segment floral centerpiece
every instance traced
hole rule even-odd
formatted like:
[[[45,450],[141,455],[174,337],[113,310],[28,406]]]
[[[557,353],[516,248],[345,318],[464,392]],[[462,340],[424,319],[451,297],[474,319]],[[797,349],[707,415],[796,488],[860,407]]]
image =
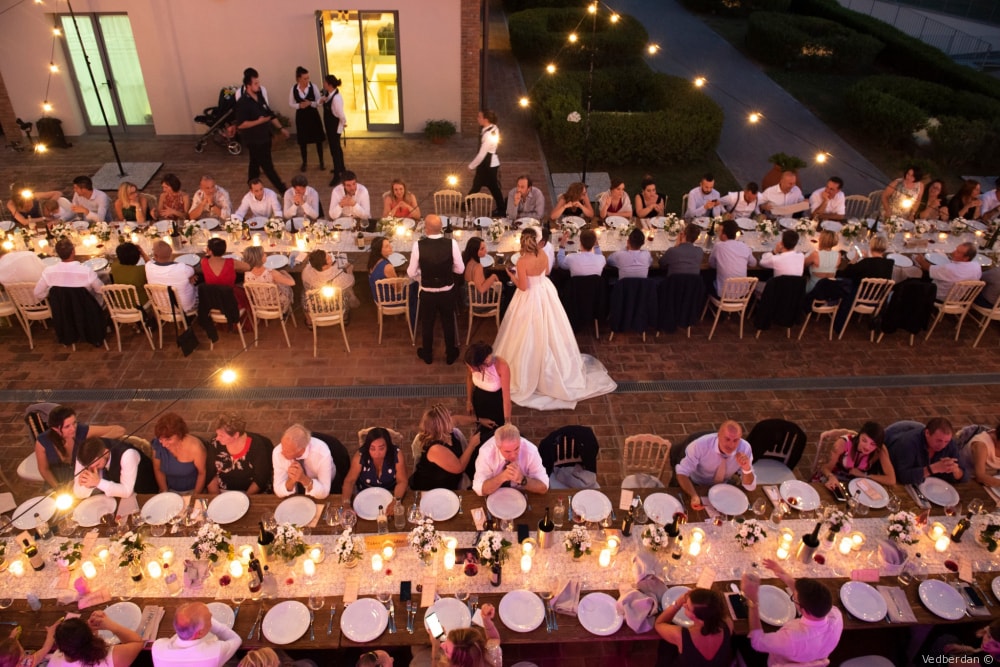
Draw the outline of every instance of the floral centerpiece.
[[[838,533],[842,531],[850,531],[851,527],[850,517],[844,511],[838,510],[831,510],[825,519],[829,530],[834,533]]]
[[[951,221],[951,233],[957,235],[967,233],[971,230],[969,223],[966,219],[960,217]]]
[[[303,534],[299,528],[292,524],[288,523],[279,523],[275,529],[274,534],[274,540],[271,545],[271,552],[289,562],[302,555],[306,552],[307,548]]]
[[[774,235],[776,229],[775,222],[766,218],[762,217],[756,221],[756,231],[764,237],[769,237]]]
[[[64,222],[60,222],[52,226],[50,230],[50,234],[53,239],[57,240],[63,237],[71,237],[76,231],[72,225]]]
[[[93,225],[91,232],[102,242],[108,242],[111,237],[111,227],[107,222],[99,221]]]
[[[649,524],[642,530],[641,539],[642,544],[652,552],[656,552],[667,548],[669,539],[664,528],[655,524]]]
[[[284,221],[276,218],[269,218],[265,225],[265,231],[270,239],[280,240],[286,229]]]
[[[858,239],[867,229],[858,219],[853,219],[844,223],[840,231],[841,236],[846,239]]]
[[[480,538],[476,545],[478,555],[481,562],[496,565],[502,565],[508,559],[508,549],[511,545],[511,542],[504,538],[500,532],[490,530],[482,533]]]
[[[203,560],[208,560],[216,564],[220,559],[229,560],[234,552],[231,542],[231,534],[213,521],[206,521],[198,530],[195,541],[191,547],[192,552],[196,559]]]
[[[918,235],[923,235],[931,231],[932,227],[932,221],[924,219],[914,221],[914,233]]]
[[[435,528],[433,519],[429,518],[425,518],[414,526],[408,536],[408,543],[413,550],[424,563],[427,564],[436,552],[441,541],[441,537]]]
[[[72,569],[82,558],[82,550],[83,546],[82,542],[75,542],[68,540],[60,545],[53,558],[54,562],[62,569],[67,570]]]
[[[747,519],[741,523],[737,529],[735,537],[738,544],[744,549],[748,548],[763,541],[767,536],[766,531],[761,523],[755,519]]]
[[[676,236],[684,229],[686,222],[681,218],[680,218],[675,214],[671,212],[666,215],[663,220],[664,229],[668,235]]]
[[[230,234],[242,234],[244,227],[244,222],[237,218],[233,217],[223,222],[222,226],[225,231]]]
[[[590,554],[592,543],[589,534],[584,526],[580,525],[575,525],[565,538],[564,543],[566,551],[572,552],[574,558],[579,558],[586,554]]]
[[[346,528],[335,542],[333,549],[337,562],[351,566],[357,564],[363,554],[362,543],[353,536],[351,528]]]
[[[888,521],[888,538],[901,544],[915,544],[919,539],[919,532],[916,521],[916,517],[913,513],[905,511],[902,511],[891,514],[887,517]]]
[[[815,220],[808,218],[801,218],[796,222],[795,231],[801,234],[808,235],[810,236],[815,234],[817,226]]]
[[[387,237],[390,237],[394,235],[396,231],[396,227],[400,224],[400,219],[393,217],[380,218],[377,224],[377,229],[380,234]]]
[[[181,231],[182,236],[186,238],[190,242],[195,235],[202,229],[199,223],[194,220],[186,220],[183,224]]]
[[[904,229],[904,223],[909,221],[899,216],[892,216],[887,220],[883,221],[881,224],[881,229],[885,231],[886,234],[893,235]]]
[[[492,242],[496,243],[501,238],[505,231],[503,223],[496,221],[491,224],[490,226],[485,229],[485,234]]]
[[[985,546],[989,552],[995,552],[1000,544],[1000,515],[994,514],[990,514],[985,517],[983,526],[977,537],[981,543]]]
[[[160,231],[158,227],[154,224],[149,224],[143,232],[145,236],[152,240],[158,240],[166,233]]]
[[[144,552],[148,545],[144,542],[139,534],[133,531],[129,531],[122,536],[113,546],[114,551],[119,561],[119,567],[127,567],[140,565]]]

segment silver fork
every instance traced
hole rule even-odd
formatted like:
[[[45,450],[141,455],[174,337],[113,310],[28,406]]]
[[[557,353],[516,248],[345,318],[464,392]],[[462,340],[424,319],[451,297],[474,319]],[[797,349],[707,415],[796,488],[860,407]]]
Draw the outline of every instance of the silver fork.
[[[479,598],[478,594],[473,594],[470,599],[472,613],[474,614],[477,609],[479,605]]]
[[[314,611],[310,609],[310,640],[315,641],[315,631],[314,633],[315,624]]]
[[[463,495],[458,495],[459,503],[458,514],[464,514],[464,511],[462,505]]]
[[[327,631],[327,636],[332,635],[334,618],[336,611],[336,603],[331,603],[331,608],[329,617],[329,621]]]

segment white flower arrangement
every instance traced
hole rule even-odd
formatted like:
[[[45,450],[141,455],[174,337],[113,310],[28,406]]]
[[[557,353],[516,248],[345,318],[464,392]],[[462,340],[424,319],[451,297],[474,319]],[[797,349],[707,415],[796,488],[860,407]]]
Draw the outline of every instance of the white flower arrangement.
[[[214,563],[219,561],[220,557],[228,559],[233,554],[233,548],[230,541],[231,534],[213,521],[206,521],[198,530],[195,541],[191,547],[192,552],[196,559],[203,560],[208,560]]]
[[[482,534],[476,546],[479,557],[481,561],[501,565],[508,559],[508,549],[512,544],[503,537],[502,533],[495,531],[485,531]]]
[[[347,563],[360,558],[363,554],[363,542],[356,539],[352,534],[352,529],[347,527],[337,539],[334,545],[333,550],[338,563]]]
[[[1000,515],[994,514],[989,514],[982,518],[981,529],[977,536],[980,542],[986,547],[989,552],[995,552],[1000,544]]]
[[[892,216],[887,220],[883,221],[881,224],[881,229],[885,231],[885,233],[890,235],[895,234],[902,230],[905,223],[910,222],[901,216]]]
[[[840,231],[841,237],[848,239],[855,239],[861,236],[867,229],[858,219],[853,219],[844,223],[844,224]]]
[[[269,218],[265,225],[265,232],[271,237],[279,239],[286,229],[284,220],[275,218]]]
[[[53,225],[50,231],[51,237],[57,240],[63,237],[71,237],[76,231],[72,225],[63,222]]]
[[[951,233],[956,235],[966,233],[970,231],[970,227],[969,222],[965,219],[960,217],[955,219],[951,223]]]
[[[584,526],[580,525],[575,525],[564,540],[564,544],[566,551],[572,551],[574,558],[578,558],[585,554],[590,554],[592,543],[589,534]]]
[[[145,236],[152,240],[159,240],[164,235],[155,224],[149,224],[143,232]]]
[[[916,220],[914,223],[914,233],[918,235],[922,235],[927,233],[931,231],[932,227],[932,223],[928,220],[923,219],[921,220]]]
[[[244,226],[244,222],[237,218],[233,217],[223,222],[223,230],[231,234],[242,233]]]
[[[112,545],[112,553],[119,561],[119,567],[127,567],[140,562],[147,545],[142,539],[140,535],[130,530]]]
[[[671,212],[664,216],[664,229],[668,234],[675,235],[679,234],[684,228],[686,224],[684,220],[680,218],[674,213]]]
[[[756,222],[756,231],[765,236],[774,236],[776,229],[775,222],[766,218],[762,217]]]
[[[193,238],[195,234],[201,231],[201,227],[197,221],[193,220],[185,220],[181,229],[181,234],[189,240]]]
[[[306,546],[303,534],[295,525],[288,523],[281,523],[276,526],[274,540],[271,545],[271,552],[287,560],[291,560],[306,553]]]
[[[379,220],[377,224],[377,229],[380,234],[387,237],[391,237],[395,234],[397,225],[400,223],[400,219],[393,217],[386,217]]]
[[[569,223],[565,223],[561,226],[561,230],[567,234],[570,239],[576,238],[579,234],[579,230],[575,224]]]
[[[826,518],[826,521],[829,531],[833,533],[838,533],[842,531],[850,531],[851,525],[849,517],[845,512],[838,510],[832,510]]]
[[[62,568],[68,569],[82,559],[82,552],[83,546],[82,542],[75,542],[68,540],[60,545],[53,558],[54,562]]]
[[[485,233],[490,239],[494,243],[498,241],[505,231],[504,225],[500,222],[493,222],[490,226],[486,228]]]
[[[802,218],[797,221],[794,229],[801,235],[814,235],[816,232],[816,221],[809,218]]]
[[[441,537],[435,528],[433,519],[425,518],[414,527],[410,532],[408,536],[408,543],[416,554],[422,559],[427,559],[437,552],[437,548],[441,541]]]
[[[888,515],[888,538],[902,544],[915,544],[919,539],[919,531],[916,522],[916,517],[913,513],[906,511],[901,511]]]
[[[96,235],[99,240],[103,242],[109,241],[111,236],[111,228],[109,224],[103,221],[99,221],[93,225],[91,232]]]
[[[578,111],[574,111],[567,115],[567,122],[578,123],[583,119],[581,115]]]
[[[653,552],[656,552],[666,548],[668,544],[668,537],[664,528],[655,524],[649,524],[644,529],[641,535],[641,541],[644,547]]]
[[[746,548],[758,543],[766,539],[767,534],[762,524],[755,519],[747,519],[741,523],[737,529],[735,537],[737,542],[741,547]]]

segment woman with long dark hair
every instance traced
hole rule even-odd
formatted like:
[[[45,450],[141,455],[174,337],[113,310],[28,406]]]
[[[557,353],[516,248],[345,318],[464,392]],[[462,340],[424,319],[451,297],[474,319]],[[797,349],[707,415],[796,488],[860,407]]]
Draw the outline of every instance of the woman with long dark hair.
[[[482,265],[482,259],[487,253],[487,247],[482,238],[472,236],[467,242],[465,249],[462,254],[462,258],[465,269],[463,277],[465,283],[474,285],[480,294],[484,293],[493,287],[500,280],[495,273],[487,277]]]
[[[843,436],[835,442],[825,462],[817,473],[815,479],[832,489],[839,483],[846,483],[857,477],[869,478],[878,483],[890,486],[896,484],[896,475],[885,442],[885,429],[875,422],[869,421],[864,423],[856,434]]]
[[[75,410],[71,407],[59,405],[50,411],[48,417],[48,428],[39,435],[35,445],[35,454],[40,474],[53,489],[73,478],[74,462],[76,449],[89,437],[117,439],[125,436],[125,429],[117,425],[89,425],[78,421]]]
[[[143,649],[144,642],[137,632],[121,625],[110,618],[102,611],[94,611],[86,622],[81,618],[66,619],[55,630],[55,642],[57,650],[49,659],[49,667],[129,667]],[[108,630],[118,638],[119,643],[110,648],[96,630]]]
[[[373,299],[376,297],[376,281],[384,279],[397,277],[395,270],[388,258],[393,252],[391,244],[384,236],[378,236],[373,239],[371,243],[371,247],[367,264],[370,288]]]
[[[402,498],[407,488],[408,475],[404,459],[398,446],[394,443],[388,430],[381,427],[375,427],[368,430],[362,445],[352,458],[350,467],[343,482],[343,494],[347,497],[368,488],[377,487],[392,491],[396,503]],[[387,514],[391,508],[386,508]]]
[[[654,628],[661,639],[656,666],[665,667],[672,665],[683,665],[687,667],[728,667],[732,661],[732,648],[730,640],[732,635],[732,623],[726,614],[723,598],[719,592],[708,589],[693,589],[680,596],[657,617]],[[692,623],[690,628],[673,624],[674,617],[683,609]]]

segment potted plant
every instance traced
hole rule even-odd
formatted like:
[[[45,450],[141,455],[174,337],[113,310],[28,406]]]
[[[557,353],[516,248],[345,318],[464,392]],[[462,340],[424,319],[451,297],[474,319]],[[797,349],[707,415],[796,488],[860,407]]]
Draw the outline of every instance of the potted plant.
[[[438,120],[428,120],[425,125],[424,130],[424,134],[432,143],[441,144],[456,133],[456,126],[449,120],[440,119]]]
[[[796,172],[800,169],[806,168],[809,165],[799,157],[779,152],[768,157],[768,162],[772,164],[771,170],[766,174],[761,183],[760,189],[763,190],[776,184],[780,181],[781,174],[786,171],[791,171]]]

